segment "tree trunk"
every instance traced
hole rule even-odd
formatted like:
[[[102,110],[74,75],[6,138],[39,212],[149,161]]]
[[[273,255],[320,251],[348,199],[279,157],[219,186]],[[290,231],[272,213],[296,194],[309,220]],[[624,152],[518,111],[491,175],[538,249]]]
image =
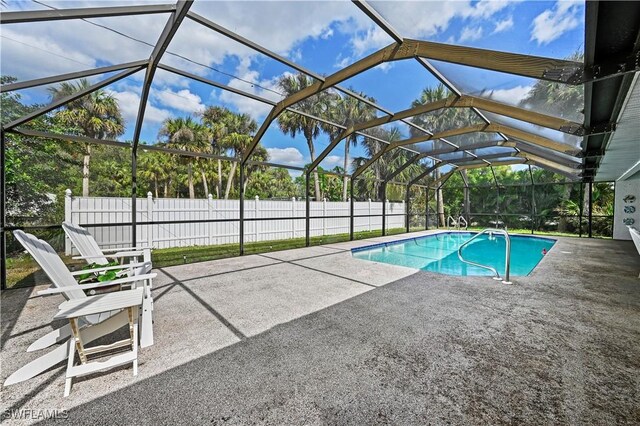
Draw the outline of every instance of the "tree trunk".
[[[568,218],[560,216],[558,222],[558,232],[567,232],[568,226]],[[570,200],[571,186],[569,185],[564,185],[562,199],[566,200]],[[588,208],[588,192],[587,194],[587,210]]]
[[[89,169],[91,154],[91,148],[89,144],[85,144],[85,152],[83,160],[82,184],[82,191],[83,197],[89,197],[89,175],[90,169]]]
[[[192,164],[190,161],[188,164],[188,178],[189,196],[190,200],[195,198],[195,192],[193,174],[193,169]]]
[[[346,175],[349,162],[349,150],[351,142],[351,138],[347,138],[345,141],[345,147],[344,166],[344,170],[345,176],[343,176],[343,185],[342,198],[343,202],[348,200],[347,199],[347,190],[348,178]]]
[[[315,169],[313,172],[314,179],[315,193],[315,197],[316,201],[321,201],[322,199],[320,188],[319,176]],[[307,141],[309,149],[312,164],[315,160],[315,150],[312,138],[308,138]]]
[[[373,184],[373,193],[378,195],[378,199],[382,197],[380,188],[381,170],[379,165],[381,160],[380,159],[373,164],[375,176],[375,180]],[[376,143],[375,147],[377,153],[381,149],[378,143]]]
[[[203,171],[205,170],[201,170],[201,174],[203,185],[204,193],[205,198],[207,198],[209,194],[209,190],[205,172]]]
[[[445,223],[446,225],[444,209],[444,204],[442,188],[440,186],[438,189],[438,196],[440,200],[439,212],[438,212],[440,220],[440,223],[444,226]]]
[[[582,183],[583,186],[584,184],[583,195],[583,217],[588,217],[589,213],[589,187],[588,183]]]
[[[231,169],[229,173],[225,192],[224,199],[228,199],[235,175],[235,171],[237,167],[237,162],[232,162],[231,167]]]
[[[216,189],[216,195],[218,199],[220,199],[222,192],[222,162],[219,158],[218,161],[218,181]]]
[[[168,187],[169,179],[165,179],[164,184],[164,197],[167,198],[168,198],[168,192],[169,188]]]
[[[158,181],[157,176],[154,176],[154,186],[155,198],[157,199],[159,196],[159,192]]]
[[[442,187],[443,186],[439,185],[437,191],[437,195],[440,202],[438,210],[439,221],[441,226],[445,226],[446,224],[445,216],[444,211],[445,211],[444,207],[444,203]],[[439,179],[441,175],[438,169],[437,171],[436,169],[435,180]]]
[[[469,188],[465,186],[464,191],[464,216],[467,221],[471,220],[470,219],[470,197]],[[464,182],[468,182],[467,176],[467,172],[466,170],[462,170],[461,172],[464,177]]]

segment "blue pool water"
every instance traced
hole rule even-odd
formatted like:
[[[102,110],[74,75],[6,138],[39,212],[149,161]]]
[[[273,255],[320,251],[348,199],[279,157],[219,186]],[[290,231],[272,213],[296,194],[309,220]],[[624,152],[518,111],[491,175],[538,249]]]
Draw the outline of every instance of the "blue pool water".
[[[469,232],[448,232],[358,248],[352,250],[352,255],[356,258],[408,267],[450,275],[478,276],[493,275],[489,270],[473,266],[460,261],[457,254],[458,247],[476,234]],[[525,236],[511,235],[511,254],[510,271],[512,276],[526,276],[531,272],[543,257],[543,249],[549,250],[555,243],[553,239]],[[463,248],[462,253],[465,259],[478,263],[492,266],[502,275],[505,269],[505,240],[503,236],[499,235],[492,236],[484,234]]]

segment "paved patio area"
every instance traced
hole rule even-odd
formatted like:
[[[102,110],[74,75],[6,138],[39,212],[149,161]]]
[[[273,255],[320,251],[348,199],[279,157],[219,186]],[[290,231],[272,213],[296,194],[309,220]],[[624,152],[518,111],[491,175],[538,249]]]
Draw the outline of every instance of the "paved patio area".
[[[132,378],[130,367],[76,381],[70,398],[63,398],[63,365],[31,381],[2,389],[2,409],[69,409],[69,421],[78,424],[108,423],[108,418],[136,424],[248,423],[487,423],[640,423],[637,401],[640,396],[640,260],[631,242],[561,238],[529,277],[515,277],[512,287],[479,277],[450,277],[351,258],[350,247],[370,244],[372,240],[336,244],[159,269],[154,285],[156,345],[140,352],[139,376]],[[52,328],[50,320],[62,297],[36,297],[34,289],[19,289],[2,293],[2,379],[39,354],[25,353],[26,346]],[[396,240],[406,235],[373,239]]]

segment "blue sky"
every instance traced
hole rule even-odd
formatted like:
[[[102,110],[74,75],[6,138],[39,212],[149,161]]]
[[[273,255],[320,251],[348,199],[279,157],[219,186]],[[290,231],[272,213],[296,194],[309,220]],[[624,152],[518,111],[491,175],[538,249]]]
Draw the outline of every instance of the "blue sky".
[[[372,6],[405,37],[558,58],[564,58],[584,48],[584,4],[580,2],[505,2],[471,1],[371,2]],[[393,41],[377,27],[350,2],[243,2],[219,2],[196,0],[192,10],[318,73],[329,75]],[[148,46],[83,21],[53,22],[2,26],[2,74],[14,75],[22,80],[146,58],[152,49]],[[273,100],[279,100],[277,79],[293,70],[186,19],[168,49],[206,66],[200,66],[166,54],[162,62]],[[154,144],[160,124],[165,118],[196,114],[207,105],[220,105],[249,114],[261,124],[270,106],[160,71],[154,81],[143,129],[142,140]],[[393,111],[408,108],[423,88],[435,85],[437,81],[414,60],[382,65],[348,80],[342,84],[373,96],[381,106]],[[491,92],[494,98],[507,102],[518,102],[536,81],[504,74],[479,71],[456,65],[436,64],[462,91],[470,93]],[[165,14],[119,18],[91,19],[92,23],[106,26],[148,43],[154,44],[166,20]],[[274,123],[261,141],[269,150],[272,161],[301,166],[310,160],[305,140],[283,135]],[[122,139],[131,139],[134,118],[137,111],[142,77],[140,73],[108,87],[120,102],[127,122],[127,131]],[[58,8],[130,4],[124,1],[78,2],[42,0],[46,4]],[[46,102],[47,94],[44,88],[22,91],[26,102]],[[30,1],[9,1],[6,10],[41,9],[45,7]],[[340,145],[323,165],[330,168],[342,164],[344,154]],[[316,140],[316,150],[322,150],[329,143],[325,135]],[[351,156],[363,155],[361,148],[354,148]]]

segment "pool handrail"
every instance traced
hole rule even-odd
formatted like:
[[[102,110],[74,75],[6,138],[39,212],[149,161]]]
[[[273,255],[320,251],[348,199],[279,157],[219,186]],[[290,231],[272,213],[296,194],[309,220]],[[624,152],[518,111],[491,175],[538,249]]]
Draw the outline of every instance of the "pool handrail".
[[[447,218],[447,229],[451,229],[451,224],[453,221],[453,226],[455,230],[458,226],[458,225],[454,217],[450,215]]]
[[[464,229],[466,230],[468,227],[468,223],[466,219],[461,214],[458,219],[458,229],[462,229],[461,226],[461,222],[464,222]]]
[[[462,215],[458,217],[457,221],[453,216],[449,215],[447,218],[447,229],[451,229],[452,224],[453,222],[453,228],[456,229],[462,229],[462,222],[464,222],[465,229],[469,228],[468,227],[468,223],[467,221]]]
[[[457,253],[460,260],[465,263],[492,271],[496,275],[492,278],[496,280],[501,280],[503,284],[511,284],[510,277],[510,266],[511,244],[510,237],[507,231],[503,229],[490,228],[486,228],[459,246]],[[496,269],[490,266],[481,264],[464,259],[462,255],[462,249],[474,240],[487,232],[501,234],[505,236],[506,245],[505,264],[505,279],[502,279]]]

